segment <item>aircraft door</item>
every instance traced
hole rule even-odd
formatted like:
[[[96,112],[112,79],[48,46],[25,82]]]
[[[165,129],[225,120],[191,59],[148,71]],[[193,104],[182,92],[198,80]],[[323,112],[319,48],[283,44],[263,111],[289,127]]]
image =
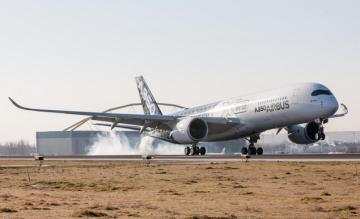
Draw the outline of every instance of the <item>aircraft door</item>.
[[[300,100],[299,101],[300,96],[300,92],[299,94],[300,90],[299,89],[295,89],[291,98],[291,103],[293,106],[297,106],[299,104]]]

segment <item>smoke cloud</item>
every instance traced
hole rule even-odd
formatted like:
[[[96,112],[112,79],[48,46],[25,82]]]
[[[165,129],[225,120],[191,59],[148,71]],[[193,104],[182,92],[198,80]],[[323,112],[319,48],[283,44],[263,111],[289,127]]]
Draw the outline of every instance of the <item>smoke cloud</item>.
[[[164,155],[173,154],[171,155],[183,154],[183,146],[156,140],[151,137],[141,135],[140,142],[137,141],[120,132],[111,131],[109,134],[98,135],[96,140],[94,144],[90,146],[89,155]]]

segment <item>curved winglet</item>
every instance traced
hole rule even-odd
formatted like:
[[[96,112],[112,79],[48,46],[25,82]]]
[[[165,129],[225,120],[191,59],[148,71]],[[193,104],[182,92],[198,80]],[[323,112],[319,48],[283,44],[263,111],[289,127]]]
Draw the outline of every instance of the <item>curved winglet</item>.
[[[8,97],[9,99],[12,103],[12,104],[18,108],[25,110],[31,110],[31,109],[24,107],[15,102],[11,97]]]

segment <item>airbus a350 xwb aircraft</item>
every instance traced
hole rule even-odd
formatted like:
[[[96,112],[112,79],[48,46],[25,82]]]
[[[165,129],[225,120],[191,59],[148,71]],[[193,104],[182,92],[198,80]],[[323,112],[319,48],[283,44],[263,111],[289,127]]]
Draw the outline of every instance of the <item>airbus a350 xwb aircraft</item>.
[[[324,124],[328,122],[329,118],[344,116],[349,112],[343,103],[340,108],[336,98],[328,88],[318,83],[303,83],[246,96],[224,100],[183,110],[169,115],[164,116],[144,79],[141,75],[140,77],[135,77],[143,109],[145,114],[128,114],[70,111],[26,108],[19,105],[10,98],[11,102],[17,107],[21,109],[41,112],[56,113],[90,116],[92,120],[107,122],[106,124],[100,124],[113,128],[117,127],[137,130],[143,134],[169,142],[186,145],[184,151],[185,155],[206,155],[206,148],[197,146],[201,142],[210,142],[223,141],[244,138],[249,141],[249,146],[241,149],[242,154],[257,155],[262,155],[264,150],[260,147],[256,148],[255,144],[259,139],[262,132],[272,129],[277,129],[279,133],[282,129],[286,130],[291,141],[298,144],[310,144],[325,139]]]

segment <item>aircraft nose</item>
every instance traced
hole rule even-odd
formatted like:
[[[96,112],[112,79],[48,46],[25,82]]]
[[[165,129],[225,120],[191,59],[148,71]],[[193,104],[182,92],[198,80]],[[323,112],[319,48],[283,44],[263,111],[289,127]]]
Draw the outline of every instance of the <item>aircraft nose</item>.
[[[335,114],[338,110],[339,108],[339,104],[336,98],[334,97],[331,98],[331,99],[327,101],[327,107],[329,111],[331,114]]]

